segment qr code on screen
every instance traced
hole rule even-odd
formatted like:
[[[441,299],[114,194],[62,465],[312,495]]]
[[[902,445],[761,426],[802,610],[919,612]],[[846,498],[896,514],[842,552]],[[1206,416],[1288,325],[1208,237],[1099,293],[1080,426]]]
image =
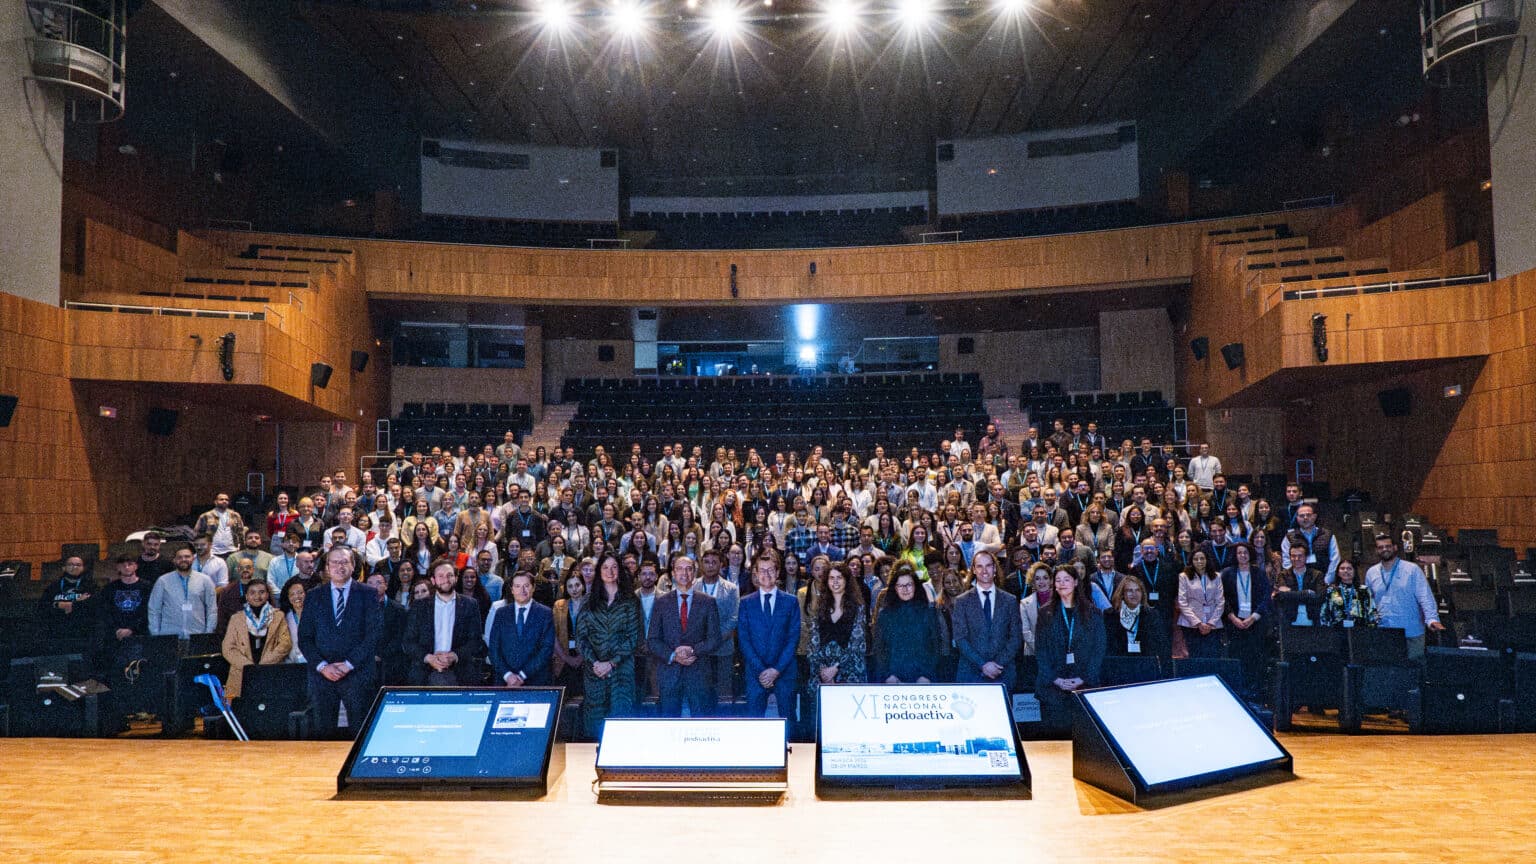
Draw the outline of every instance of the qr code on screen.
[[[1008,752],[1002,751],[988,751],[989,767],[998,768],[1006,768],[1010,765]]]

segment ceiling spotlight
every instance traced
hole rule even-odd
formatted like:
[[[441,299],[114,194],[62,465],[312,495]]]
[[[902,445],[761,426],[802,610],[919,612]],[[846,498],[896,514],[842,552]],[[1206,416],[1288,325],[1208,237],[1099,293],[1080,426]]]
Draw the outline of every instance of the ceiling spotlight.
[[[825,4],[822,16],[827,28],[837,35],[846,35],[852,32],[857,26],[863,10],[852,0],[830,0]]]
[[[646,9],[636,0],[621,0],[614,7],[609,16],[609,20],[614,31],[623,37],[634,38],[640,36],[646,30],[648,17]]]
[[[935,14],[935,10],[933,0],[898,0],[896,7],[896,14],[903,27],[909,31],[916,31],[925,29],[931,25]]]
[[[1029,0],[996,0],[995,7],[1002,14],[1013,16],[1023,14],[1029,6]]]
[[[707,15],[708,25],[717,37],[726,40],[732,40],[739,36],[743,27],[744,19],[744,11],[731,0],[718,0],[710,8]]]
[[[571,24],[573,17],[573,12],[570,6],[563,0],[543,0],[538,11],[539,20],[544,28],[554,31],[561,31],[565,29]]]

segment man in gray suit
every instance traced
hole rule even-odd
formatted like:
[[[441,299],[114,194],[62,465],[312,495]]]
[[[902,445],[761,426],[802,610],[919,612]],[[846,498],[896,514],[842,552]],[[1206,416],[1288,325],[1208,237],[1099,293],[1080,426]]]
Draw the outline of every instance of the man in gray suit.
[[[956,678],[960,683],[1003,683],[1011,689],[1014,683],[1015,661],[1021,647],[1021,624],[1017,609],[1017,598],[995,585],[998,569],[997,561],[991,552],[983,550],[976,553],[972,562],[974,586],[956,599],[952,616],[954,644],[960,655]]]
[[[735,641],[741,589],[733,582],[720,578],[723,561],[719,551],[712,549],[701,554],[699,564],[700,578],[696,590],[714,599],[719,618],[720,642],[712,657],[714,684],[717,702],[725,706],[734,703],[735,685]]]
[[[710,716],[714,711],[711,663],[709,659],[717,649],[720,636],[718,613],[713,599],[694,588],[694,561],[686,557],[679,557],[672,562],[674,590],[656,599],[647,641],[650,653],[658,665],[659,713],[665,717],[679,717],[685,701],[692,717]]]

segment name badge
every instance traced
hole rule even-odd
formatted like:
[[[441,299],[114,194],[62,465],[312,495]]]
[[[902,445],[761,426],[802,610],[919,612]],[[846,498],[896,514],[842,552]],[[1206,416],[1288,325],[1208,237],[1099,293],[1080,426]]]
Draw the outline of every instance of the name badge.
[[[531,530],[526,528],[521,531],[521,536],[525,538],[531,537]]]
[[[1353,628],[1355,623],[1353,619],[1346,619],[1342,621],[1342,627],[1347,628]]]
[[[1239,607],[1239,617],[1246,618],[1250,616],[1251,612],[1251,602],[1240,602]]]
[[[1149,602],[1157,602],[1159,599],[1159,592],[1155,591],[1151,591],[1148,595]]]
[[[1129,641],[1127,644],[1127,652],[1131,654],[1137,654],[1141,653],[1141,647],[1139,641]]]
[[[1068,665],[1075,665],[1075,652],[1067,652],[1065,659],[1065,663]]]
[[[576,640],[568,640],[568,649],[576,649]]]
[[[181,606],[182,612],[188,612],[192,611],[194,607],[191,602],[184,602]]]

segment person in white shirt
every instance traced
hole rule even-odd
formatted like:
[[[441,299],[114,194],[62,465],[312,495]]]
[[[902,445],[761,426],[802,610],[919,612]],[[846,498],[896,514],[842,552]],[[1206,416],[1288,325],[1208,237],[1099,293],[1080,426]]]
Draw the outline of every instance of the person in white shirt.
[[[194,554],[192,548],[182,547],[174,554],[173,561],[176,569],[157,579],[151,592],[149,604],[149,635],[174,635],[186,640],[190,635],[213,633],[217,622],[216,589],[208,576],[193,569]]]
[[[1407,642],[1409,659],[1419,661],[1425,656],[1426,631],[1438,632],[1445,629],[1438,617],[1436,601],[1422,569],[1415,563],[1398,559],[1396,544],[1390,534],[1380,533],[1374,537],[1378,563],[1366,570],[1365,581],[1379,615],[1378,627],[1403,628]]]
[[[1203,443],[1199,445],[1198,455],[1190,460],[1187,472],[1189,479],[1203,490],[1208,491],[1212,490],[1215,475],[1223,472],[1220,460],[1210,455],[1210,448],[1208,443]]]
[[[338,512],[338,522],[328,534],[333,537],[336,530],[344,531],[345,539],[345,544],[354,550],[361,552],[367,545],[366,535],[359,529],[352,524],[353,510],[349,507],[342,507]],[[329,551],[334,542],[332,539],[328,539],[323,551]]]
[[[969,460],[972,452],[969,443],[965,441],[965,431],[963,427],[957,427],[954,432],[954,436],[952,440],[946,443],[945,448],[947,455],[963,462]]]
[[[212,537],[206,533],[194,539],[193,544],[195,555],[193,566],[194,570],[207,576],[216,588],[220,588],[228,584],[229,578],[228,566],[224,559],[215,555],[212,550]]]

